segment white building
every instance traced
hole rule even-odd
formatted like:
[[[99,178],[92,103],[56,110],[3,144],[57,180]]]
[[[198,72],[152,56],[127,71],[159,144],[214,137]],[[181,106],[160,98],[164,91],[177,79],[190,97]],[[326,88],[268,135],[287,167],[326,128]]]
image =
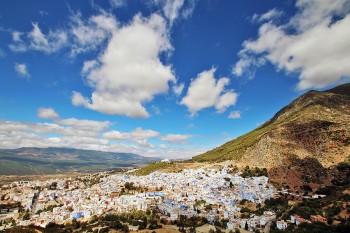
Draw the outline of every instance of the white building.
[[[227,229],[231,230],[235,228],[235,223],[229,222],[227,224]]]
[[[277,221],[276,223],[277,227],[279,230],[283,230],[287,228],[288,227],[287,222],[286,223],[283,219],[282,221]]]

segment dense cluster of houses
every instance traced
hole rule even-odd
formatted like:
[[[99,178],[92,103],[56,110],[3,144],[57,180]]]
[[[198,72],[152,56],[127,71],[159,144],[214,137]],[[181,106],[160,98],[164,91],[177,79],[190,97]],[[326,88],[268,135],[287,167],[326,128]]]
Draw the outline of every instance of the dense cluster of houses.
[[[208,169],[185,170],[179,173],[163,173],[155,172],[145,176],[135,176],[128,174],[116,174],[112,175],[98,174],[99,182],[90,186],[81,180],[93,179],[97,176],[88,176],[78,179],[61,179],[42,181],[18,182],[13,184],[8,188],[1,188],[0,193],[3,203],[20,202],[23,209],[30,213],[28,220],[23,220],[13,213],[6,213],[16,220],[17,225],[27,225],[32,224],[44,227],[51,222],[61,224],[74,219],[88,220],[94,215],[100,215],[108,213],[121,213],[136,210],[146,210],[153,207],[157,207],[171,220],[176,220],[181,214],[190,217],[196,215],[206,218],[210,222],[223,219],[228,219],[227,227],[231,229],[242,226],[252,230],[259,226],[263,226],[275,219],[276,215],[272,211],[267,211],[261,216],[252,215],[248,218],[240,219],[240,209],[235,203],[244,199],[257,204],[273,197],[276,192],[275,188],[268,183],[268,177],[259,177],[243,178],[237,174],[229,174],[226,167],[220,170]],[[132,191],[125,192],[125,183],[132,183],[132,187],[137,187]],[[2,214],[0,218],[5,218],[7,214]],[[56,187],[51,188],[54,182]]]

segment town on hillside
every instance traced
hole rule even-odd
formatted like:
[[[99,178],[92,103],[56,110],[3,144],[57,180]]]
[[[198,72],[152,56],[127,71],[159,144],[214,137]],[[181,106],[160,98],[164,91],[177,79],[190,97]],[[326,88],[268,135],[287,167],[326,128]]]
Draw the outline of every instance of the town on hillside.
[[[269,232],[272,228],[278,230],[285,230],[290,226],[304,223],[319,222],[329,225],[329,219],[317,214],[304,217],[294,213],[286,217],[282,210],[288,206],[287,196],[308,201],[327,197],[324,194],[305,196],[293,193],[283,188],[279,190],[274,187],[266,176],[247,176],[241,172],[237,172],[237,168],[223,166],[221,169],[189,169],[174,173],[168,173],[154,172],[145,176],[137,176],[130,172],[122,173],[103,172],[72,178],[51,179],[44,181],[20,181],[2,186],[0,191],[1,201],[0,230],[11,232],[10,229],[48,229],[53,228],[63,230],[70,229],[75,232],[107,232],[112,229],[128,232],[130,231],[153,230],[161,228],[167,229],[171,232],[232,232],[236,231]]]

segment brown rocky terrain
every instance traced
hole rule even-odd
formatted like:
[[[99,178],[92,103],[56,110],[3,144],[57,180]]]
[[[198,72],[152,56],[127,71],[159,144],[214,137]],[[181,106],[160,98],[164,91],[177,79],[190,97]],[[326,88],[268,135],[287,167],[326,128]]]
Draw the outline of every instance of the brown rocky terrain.
[[[309,185],[312,190],[316,190],[320,187],[331,185],[332,180],[349,179],[349,174],[344,174],[335,167],[342,162],[350,162],[350,84],[345,84],[326,91],[310,91],[301,96],[279,111],[268,121],[258,128],[236,139],[203,154],[193,158],[194,161],[215,163],[230,160],[240,166],[261,167],[268,168],[270,179],[275,182],[293,188]]]
[[[329,167],[348,160],[350,155],[350,84],[344,84],[333,89],[321,92],[317,91],[310,91],[298,98],[275,114],[275,116],[257,129],[212,150],[193,158],[193,160],[203,162],[220,162],[226,160],[232,160],[252,166],[264,167],[271,168],[285,165],[290,162],[291,155],[301,159],[308,158],[313,158],[320,162],[324,167]]]

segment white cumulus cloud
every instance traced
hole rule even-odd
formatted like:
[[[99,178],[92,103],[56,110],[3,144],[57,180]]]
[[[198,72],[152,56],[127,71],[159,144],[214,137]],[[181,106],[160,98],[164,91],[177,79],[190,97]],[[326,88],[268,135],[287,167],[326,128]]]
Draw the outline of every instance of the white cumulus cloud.
[[[283,12],[278,10],[274,8],[265,13],[260,15],[258,14],[254,14],[252,18],[253,23],[254,22],[258,22],[269,21],[275,19],[279,17],[283,14]]]
[[[14,42],[18,42],[23,40],[21,38],[22,34],[22,33],[17,31],[13,31],[12,34],[12,38]]]
[[[0,121],[0,147],[9,149],[23,147],[39,147],[43,148],[50,147],[59,147],[94,150],[119,152],[136,153],[140,154],[141,150],[132,145],[120,144],[112,144],[107,140],[102,138],[94,137],[88,134],[79,134],[75,129],[72,133],[76,134],[67,134],[60,136],[49,136],[38,134],[38,128],[43,126],[39,124],[33,124],[18,122],[8,122]],[[53,129],[48,129],[47,133],[56,133]],[[10,128],[9,125],[17,126]]]
[[[89,104],[89,100],[87,98],[83,97],[81,93],[77,92],[73,92],[71,99],[72,104],[76,106],[82,105],[84,106],[88,106]]]
[[[134,130],[135,131],[129,132],[122,132],[114,130],[104,133],[103,136],[105,138],[115,140],[122,140],[134,142],[143,147],[150,148],[154,148],[154,146],[148,142],[148,139],[153,138],[159,136],[159,132],[151,130],[143,130],[143,129],[139,127]]]
[[[228,118],[233,119],[237,119],[241,118],[241,112],[239,111],[232,111],[232,113],[231,111],[228,117]]]
[[[236,104],[238,94],[232,90],[226,90],[225,86],[226,87],[229,83],[229,79],[225,77],[216,80],[214,76],[216,69],[212,67],[212,69],[205,71],[201,72],[196,78],[197,79],[192,80],[187,92],[187,95],[181,100],[180,104],[185,105],[193,116],[202,109],[210,107],[215,107],[219,113],[223,112],[229,107]]]
[[[44,34],[37,23],[32,23],[33,28],[31,32],[25,33],[18,32],[16,31],[12,33],[13,41],[9,46],[12,51],[19,52],[24,52],[28,50],[34,50],[41,51],[48,54],[56,52],[68,44],[68,37],[67,33],[63,30],[59,30],[51,31],[51,30],[46,34]]]
[[[182,93],[185,86],[185,84],[183,83],[178,84],[180,85],[175,85],[173,86],[173,90],[176,96],[180,96]]]
[[[26,79],[30,78],[31,75],[29,73],[27,67],[27,65],[23,63],[16,63],[15,66],[15,70],[19,76],[20,75],[21,77],[28,78]]]
[[[49,29],[45,32],[39,25],[38,23],[32,23],[32,31],[26,32],[12,31],[12,42],[9,46],[10,49],[15,52],[25,52],[31,50],[40,51],[49,54],[58,52],[64,49],[68,49],[71,56],[74,56],[81,53],[95,50],[105,45],[105,41],[111,37],[113,31],[117,29],[118,23],[113,15],[104,11],[100,11],[100,13],[87,18],[83,18],[80,12],[70,14],[69,20],[64,27],[53,29]]]
[[[44,119],[52,119],[54,120],[59,119],[59,115],[57,114],[53,108],[39,108],[38,111],[37,116]]]
[[[119,8],[125,6],[127,4],[127,0],[109,0],[110,5],[114,8]]]
[[[102,131],[108,129],[112,124],[111,122],[107,121],[98,121],[82,119],[70,118],[65,119],[61,119],[58,113],[52,108],[45,108],[43,107],[38,109],[37,116],[44,119],[49,119],[54,120],[54,122],[60,126],[68,126],[72,128],[73,129],[91,131]]]
[[[149,129],[146,130],[139,127],[130,132],[123,132],[109,129],[113,123],[106,121],[99,121],[71,118],[61,119],[58,113],[53,108],[38,108],[38,117],[46,119],[51,119],[55,123],[44,123],[22,122],[0,120],[0,148],[6,148],[10,149],[22,147],[39,147],[43,148],[50,147],[61,147],[104,151],[133,153],[150,157],[165,157],[174,159],[179,158],[188,158],[197,154],[202,153],[208,149],[198,148],[170,148],[164,144],[160,144],[156,147],[149,142],[150,139],[155,139],[159,137],[159,132]],[[171,140],[170,134],[165,136]]]
[[[88,60],[90,61],[85,61],[83,65],[83,67],[81,71],[81,72],[83,75],[86,74],[92,70],[97,64],[98,63],[94,60]]]
[[[112,124],[111,122],[107,121],[98,121],[82,119],[70,118],[66,118],[68,119],[62,119],[58,120],[58,123],[65,126],[69,126],[74,128],[76,129],[85,130],[102,131],[108,129]]]
[[[160,144],[159,147],[159,148],[164,149],[168,149],[168,146],[164,144]]]
[[[299,78],[298,89],[320,88],[328,86],[332,84],[338,83],[350,78],[350,39],[350,1],[346,0],[326,0],[322,1],[314,0],[300,0],[296,2],[297,12],[286,24],[279,25],[271,21],[265,23],[260,26],[257,40],[248,40],[243,43],[243,48],[239,54],[240,60],[234,65],[233,72],[237,77],[247,73],[252,74],[256,68],[263,65],[266,60],[275,65],[280,70],[284,70],[288,73],[295,72],[299,74]]]
[[[187,134],[169,134],[159,137],[160,140],[163,141],[173,144],[188,144],[187,138],[188,139],[194,136],[193,135]]]
[[[164,19],[157,14],[153,14],[150,18],[143,18],[139,15],[136,15],[131,23],[115,31],[106,49],[99,60],[100,65],[91,69],[87,77],[90,85],[93,89],[91,99],[84,97],[78,92],[74,92],[72,98],[73,105],[82,105],[86,107],[103,113],[133,117],[144,118],[149,116],[148,112],[143,105],[143,104],[152,100],[155,95],[167,92],[169,82],[176,82],[171,66],[164,65],[159,59],[159,55],[164,52],[168,52],[172,50],[169,40],[169,36]]]
[[[164,15],[168,20],[170,25],[172,25],[177,19],[182,18],[186,19],[187,18],[191,16],[193,12],[197,2],[197,0],[152,0],[153,3],[161,8]]]
[[[94,50],[102,45],[105,40],[111,37],[113,31],[117,29],[118,24],[114,16],[105,12],[101,12],[101,14],[91,16],[91,17],[85,20],[82,16],[79,12],[70,16],[71,22],[69,31],[73,41],[71,45],[71,55],[73,56],[80,53],[89,51]]]

